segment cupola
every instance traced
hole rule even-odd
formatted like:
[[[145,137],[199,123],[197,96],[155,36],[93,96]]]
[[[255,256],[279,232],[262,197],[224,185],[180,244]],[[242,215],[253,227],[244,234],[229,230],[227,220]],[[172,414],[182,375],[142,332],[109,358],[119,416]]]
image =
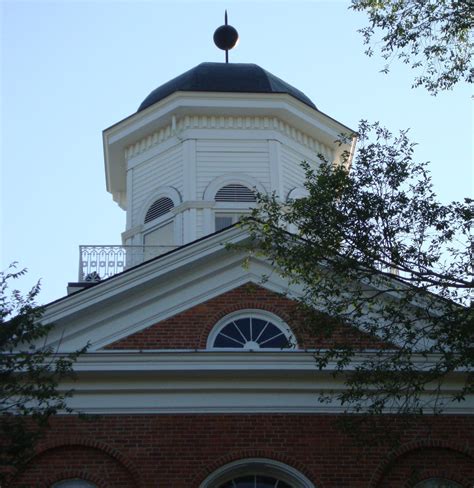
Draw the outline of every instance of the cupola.
[[[341,133],[353,133],[350,129],[317,109],[313,101],[298,89],[256,64],[205,62],[160,85],[145,98],[135,113],[104,131],[103,135],[107,189],[127,214],[125,230],[122,234],[122,246],[128,249],[141,249],[141,256],[135,260],[127,250],[125,266],[129,266],[221,230],[237,221],[255,205],[255,193],[274,194],[283,201],[303,192],[304,173],[301,167],[302,160],[318,165],[318,154],[323,154],[329,161],[338,161],[342,152],[353,150],[350,144],[340,146],[335,143]],[[227,24],[217,37],[230,35],[219,47],[227,51],[236,40],[236,32],[227,31]]]

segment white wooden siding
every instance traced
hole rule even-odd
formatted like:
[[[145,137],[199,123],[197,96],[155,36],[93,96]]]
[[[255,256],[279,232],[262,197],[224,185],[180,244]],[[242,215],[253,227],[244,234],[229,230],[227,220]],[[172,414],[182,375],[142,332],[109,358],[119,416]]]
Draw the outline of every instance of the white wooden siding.
[[[305,175],[301,165],[302,161],[315,162],[316,157],[310,161],[300,153],[287,146],[282,145],[281,150],[281,162],[283,185],[284,191],[283,198],[286,199],[289,192],[294,188],[303,186],[305,179]]]
[[[133,168],[132,211],[132,225],[137,225],[142,224],[138,220],[143,211],[143,207],[154,190],[161,186],[171,186],[175,188],[182,194],[183,186],[183,180],[182,145],[181,144],[171,148],[165,152]]]
[[[268,141],[242,140],[225,140],[207,140],[197,141],[196,149],[197,173],[197,198],[202,200],[205,189],[210,182],[217,177],[230,173],[239,173],[247,175],[254,178],[263,185],[266,191],[270,191],[270,175]]]

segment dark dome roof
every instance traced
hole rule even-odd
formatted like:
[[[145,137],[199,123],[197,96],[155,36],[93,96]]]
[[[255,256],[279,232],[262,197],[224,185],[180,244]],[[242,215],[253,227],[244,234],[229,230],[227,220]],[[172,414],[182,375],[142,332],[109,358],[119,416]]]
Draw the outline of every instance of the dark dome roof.
[[[306,95],[274,75],[254,64],[224,63],[202,63],[197,66],[157,88],[148,95],[139,107],[137,113],[145,109],[177,91],[204,92],[227,92],[250,93],[285,93],[294,97],[312,108],[317,108]]]

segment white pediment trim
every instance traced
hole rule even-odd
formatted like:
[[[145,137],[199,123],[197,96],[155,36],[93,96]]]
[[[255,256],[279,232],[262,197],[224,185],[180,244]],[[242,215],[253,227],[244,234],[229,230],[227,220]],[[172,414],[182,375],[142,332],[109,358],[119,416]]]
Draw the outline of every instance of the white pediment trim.
[[[243,242],[248,236],[241,228],[231,228],[226,231],[208,237],[144,264],[48,306],[43,322],[54,323],[55,327],[48,337],[48,343],[60,351],[73,351],[89,343],[89,351],[95,351],[128,336],[249,282],[257,284],[277,293],[288,293],[288,284],[265,261],[253,257],[244,268],[245,255],[244,251],[228,250],[225,246],[226,242]],[[261,277],[265,275],[270,277],[263,285]],[[300,292],[295,288],[292,292],[295,296]]]

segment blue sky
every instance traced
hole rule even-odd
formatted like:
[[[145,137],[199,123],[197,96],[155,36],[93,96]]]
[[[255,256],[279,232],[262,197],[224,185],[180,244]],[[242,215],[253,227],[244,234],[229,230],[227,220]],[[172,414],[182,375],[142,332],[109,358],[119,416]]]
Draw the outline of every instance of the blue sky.
[[[224,55],[212,42],[213,31],[223,23],[224,8],[228,9],[230,23],[238,29],[241,41],[230,54],[230,62],[256,63],[301,90],[310,97],[319,109],[350,127],[356,128],[359,119],[378,120],[394,131],[409,128],[412,139],[419,143],[416,154],[419,159],[429,161],[435,187],[443,202],[472,195],[472,122],[471,89],[465,85],[432,98],[422,89],[411,89],[413,75],[409,68],[394,61],[389,75],[380,74],[384,62],[377,56],[366,58],[358,29],[366,25],[365,15],[348,11],[346,1],[190,1],[67,1],[55,2],[8,0],[1,3],[1,243],[0,252],[2,270],[13,260],[30,271],[19,286],[25,290],[38,279],[42,280],[41,302],[48,302],[65,295],[67,282],[77,280],[79,244],[118,244],[125,225],[125,214],[112,200],[105,187],[102,141],[102,130],[134,113],[141,102],[154,88],[204,61],[224,61]]]

